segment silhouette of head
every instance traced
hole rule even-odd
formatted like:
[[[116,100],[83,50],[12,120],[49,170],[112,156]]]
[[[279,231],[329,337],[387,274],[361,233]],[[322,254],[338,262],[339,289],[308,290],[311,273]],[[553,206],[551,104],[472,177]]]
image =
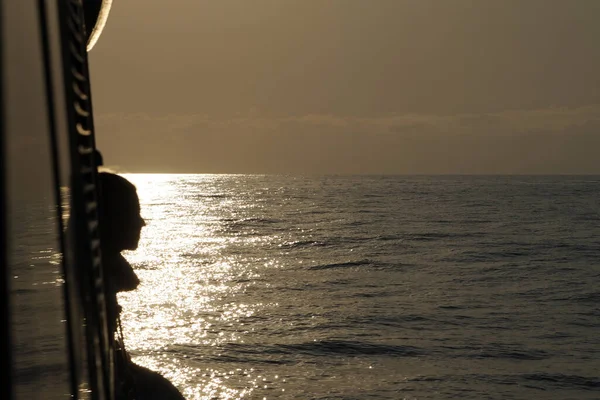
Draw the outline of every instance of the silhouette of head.
[[[119,252],[123,250],[135,250],[138,246],[141,230],[145,223],[140,214],[140,210],[139,199],[134,185],[124,178],[118,175],[110,173],[103,172],[98,174],[98,184],[99,218],[102,247],[106,250],[115,251]]]

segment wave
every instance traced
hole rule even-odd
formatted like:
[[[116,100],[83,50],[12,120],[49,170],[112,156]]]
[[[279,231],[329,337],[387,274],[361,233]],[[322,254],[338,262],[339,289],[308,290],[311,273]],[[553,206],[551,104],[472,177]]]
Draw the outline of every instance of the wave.
[[[551,383],[552,385],[562,389],[575,389],[573,388],[588,390],[600,390],[600,379],[596,377],[588,377],[576,375],[553,374],[543,373],[536,374],[526,374],[520,376],[522,379],[547,383]]]
[[[500,345],[488,345],[486,346],[441,346],[442,353],[450,352],[448,355],[453,358],[486,359],[502,359],[523,360],[534,361],[547,359],[552,357],[552,354],[542,350],[536,349],[525,349],[513,348],[512,346]]]
[[[282,343],[265,345],[240,343],[226,343],[219,346],[209,348],[200,346],[180,345],[170,346],[167,352],[179,353],[186,356],[200,355],[222,361],[229,361],[233,358],[246,362],[274,362],[272,357],[295,356],[325,357],[330,356],[374,356],[397,357],[431,357],[481,359],[506,359],[526,361],[535,361],[550,358],[550,354],[544,351],[536,349],[523,350],[489,346],[483,349],[473,346],[443,346],[433,347],[428,350],[415,346],[384,343],[376,343],[368,341],[327,339],[295,343]],[[531,374],[527,379],[536,379],[559,380],[565,377],[558,375],[541,375]],[[585,382],[598,382],[587,378]]]
[[[328,340],[321,340],[323,341],[307,342],[290,345],[279,345],[288,352],[308,354],[315,356],[340,355],[372,355],[395,356],[404,356],[411,357],[420,356],[424,354],[423,350],[415,347],[373,343],[358,341]]]
[[[226,194],[199,194],[195,196],[198,198],[216,198],[218,199],[230,197]]]
[[[407,378],[406,382],[454,382],[458,381],[469,382],[477,381],[505,385],[530,385],[534,382],[538,383],[542,383],[552,389],[575,390],[588,390],[595,391],[600,390],[600,380],[596,377],[589,377],[577,375],[542,373],[535,373],[531,374],[470,374],[458,376],[452,375],[435,375],[431,376],[427,375]],[[546,390],[549,388],[535,387],[531,388],[542,390]]]
[[[481,234],[476,233],[464,232],[450,232],[446,233],[432,232],[426,233],[420,233],[406,234],[398,236],[399,239],[403,239],[409,241],[433,241],[445,239],[454,239],[475,237]]]
[[[318,265],[307,268],[309,270],[323,270],[343,268],[359,267],[362,266],[373,265],[371,261],[364,259],[366,260],[353,261],[337,263],[326,264]]]
[[[282,244],[279,245],[279,247],[293,249],[311,247],[325,247],[331,245],[329,242],[309,240],[299,240],[301,241],[286,242]]]
[[[236,219],[224,219],[223,221],[228,223],[230,225],[235,225],[233,226],[242,225],[246,225],[269,224],[274,224],[284,222],[279,219],[275,219],[255,217],[250,218]]]
[[[234,360],[239,362],[284,363],[298,362],[293,359],[278,359],[273,356],[281,357],[285,356],[296,357],[304,355],[314,357],[343,356],[366,356],[415,357],[425,355],[424,350],[411,346],[406,346],[351,340],[316,340],[302,343],[265,345],[238,343],[227,343],[220,346],[208,348],[185,345],[175,345],[168,348],[166,352],[179,354],[187,356],[201,355],[204,359],[208,358],[216,361],[229,362]]]

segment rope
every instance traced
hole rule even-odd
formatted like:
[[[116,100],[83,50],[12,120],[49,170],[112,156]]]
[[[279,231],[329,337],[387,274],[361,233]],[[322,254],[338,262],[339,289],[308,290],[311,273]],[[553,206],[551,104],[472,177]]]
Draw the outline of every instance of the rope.
[[[118,335],[118,339],[122,351],[125,355],[128,362],[128,363],[131,362],[131,359],[128,352],[126,351],[124,337],[122,328],[122,324],[120,316],[120,312],[117,316]]]
[[[137,399],[135,387],[136,387],[134,375],[130,371],[131,358],[126,349],[125,344],[120,313],[117,314],[117,340],[119,344],[119,348],[116,350],[121,370],[119,374],[123,377],[119,380],[122,384],[124,399],[131,400],[135,400]]]

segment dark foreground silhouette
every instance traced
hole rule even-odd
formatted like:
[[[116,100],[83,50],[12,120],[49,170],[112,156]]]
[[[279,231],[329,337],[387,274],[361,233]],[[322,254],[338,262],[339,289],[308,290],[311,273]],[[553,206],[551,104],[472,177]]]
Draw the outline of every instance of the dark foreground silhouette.
[[[106,303],[110,335],[115,352],[115,368],[117,376],[117,400],[134,399],[139,400],[185,400],[179,391],[162,375],[133,363],[125,349],[123,338],[115,339],[120,322],[119,316],[122,309],[117,301],[117,293],[136,289],[140,282],[132,267],[120,253],[125,250],[134,250],[138,247],[141,231],[145,223],[140,214],[139,199],[134,185],[121,176],[104,172],[98,174],[99,200],[99,217],[106,296]]]

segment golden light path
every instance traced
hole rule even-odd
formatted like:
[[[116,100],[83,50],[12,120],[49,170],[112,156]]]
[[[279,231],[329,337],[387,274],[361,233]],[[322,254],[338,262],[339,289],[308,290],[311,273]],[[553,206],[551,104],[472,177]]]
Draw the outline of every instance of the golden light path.
[[[181,175],[123,175],[136,185],[140,199],[142,215],[148,225],[143,229],[139,249],[125,254],[142,282],[137,290],[121,295],[119,300],[123,307],[122,318],[126,347],[133,355],[134,362],[160,372],[182,390],[187,399],[234,399],[249,398],[255,387],[265,387],[265,380],[271,382],[279,377],[254,376],[252,368],[221,369],[208,362],[206,349],[217,348],[222,344],[243,343],[248,332],[242,320],[262,311],[270,305],[260,304],[247,304],[242,300],[244,292],[257,276],[240,257],[235,258],[222,251],[232,242],[242,239],[220,234],[223,214],[248,205],[229,203],[233,200],[214,187],[215,175],[196,175],[187,178]],[[231,376],[236,376],[238,384],[229,384]],[[239,384],[241,375],[245,384]]]

